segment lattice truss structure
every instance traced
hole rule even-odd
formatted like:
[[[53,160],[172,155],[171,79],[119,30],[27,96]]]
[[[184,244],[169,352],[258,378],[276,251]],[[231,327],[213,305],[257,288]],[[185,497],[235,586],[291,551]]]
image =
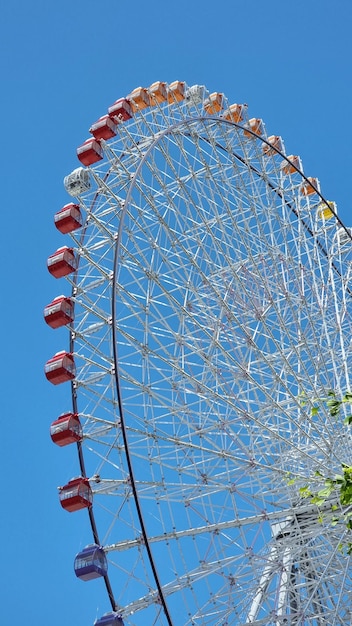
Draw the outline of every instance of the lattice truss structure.
[[[346,626],[351,621],[351,559],[339,548],[346,540],[346,525],[331,523],[331,501],[319,510],[299,495],[316,470],[329,477],[341,469],[341,463],[352,464],[350,429],[323,407],[313,416],[311,409],[317,398],[351,389],[349,379],[351,360],[351,235],[336,215],[336,206],[323,200],[318,185],[302,173],[266,135],[263,123],[259,132],[249,120],[245,107],[236,123],[223,114],[230,108],[224,96],[219,112],[209,111],[209,95],[205,88],[185,86],[182,100],[155,102],[117,125],[116,136],[100,143],[104,159],[66,178],[67,190],[73,175],[86,181],[76,199],[85,218],[83,227],[70,234],[79,269],[66,278],[72,286],[74,321],[69,325],[70,345],[77,371],[72,384],[73,411],[79,415],[84,435],[78,446],[82,466],[76,471],[89,479],[94,504],[89,509],[96,544],[102,545],[109,561],[108,586],[112,607],[128,626],[206,626],[273,625]]]

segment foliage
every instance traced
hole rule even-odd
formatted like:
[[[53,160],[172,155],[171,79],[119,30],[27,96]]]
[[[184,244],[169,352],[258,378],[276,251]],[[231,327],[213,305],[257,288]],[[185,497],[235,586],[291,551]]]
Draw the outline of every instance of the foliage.
[[[352,466],[341,464],[341,473],[337,474],[333,477],[326,477],[320,471],[315,472],[313,483],[319,482],[319,489],[313,489],[309,485],[305,485],[299,489],[300,496],[308,499],[319,508],[327,504],[328,500],[335,495],[335,502],[339,499],[342,509],[336,503],[331,505],[331,510],[333,513],[331,520],[333,526],[342,521],[344,522],[348,531],[352,532]],[[312,417],[317,415],[322,405],[325,405],[332,417],[339,418],[341,409],[344,404],[352,404],[352,392],[348,391],[339,399],[334,391],[329,391],[328,396],[325,398],[315,400],[311,412]],[[348,554],[352,554],[352,541],[348,541],[346,546],[340,546],[340,550],[346,548]],[[352,426],[352,415],[350,414],[343,419],[345,424]],[[323,513],[319,513],[319,521],[322,523],[324,519]],[[306,400],[301,397],[301,405],[306,404]],[[293,484],[296,479],[291,479],[288,484]]]

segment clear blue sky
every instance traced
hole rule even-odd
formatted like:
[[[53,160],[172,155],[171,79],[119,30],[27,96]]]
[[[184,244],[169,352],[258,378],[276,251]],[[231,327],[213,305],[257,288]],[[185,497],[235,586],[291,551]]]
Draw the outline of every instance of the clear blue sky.
[[[95,618],[109,609],[101,581],[83,584],[74,577],[72,566],[75,553],[84,546],[87,518],[85,511],[70,515],[59,508],[56,487],[77,474],[76,459],[68,449],[60,450],[49,441],[48,426],[64,408],[69,388],[54,388],[45,381],[42,364],[55,352],[66,345],[66,334],[53,332],[42,322],[42,308],[58,291],[46,269],[46,257],[63,242],[53,225],[53,213],[68,201],[61,181],[77,164],[74,149],[88,137],[88,128],[114,100],[127,94],[138,85],[148,86],[156,80],[184,80],[189,84],[206,84],[211,91],[223,91],[232,102],[248,102],[251,116],[264,118],[269,134],[282,134],[288,154],[300,154],[307,176],[318,176],[325,198],[337,201],[339,214],[348,227],[352,225],[350,186],[352,132],[351,115],[351,32],[352,6],[350,0],[296,0],[288,3],[281,0],[224,0],[220,3],[213,0],[135,0],[129,3],[115,0],[61,0],[56,3],[46,0],[0,2],[1,37],[0,74],[2,215],[1,242],[2,284],[2,421],[1,454],[3,475],[1,528],[2,532],[2,584],[0,622],[7,625],[23,623],[35,626],[91,626]]]

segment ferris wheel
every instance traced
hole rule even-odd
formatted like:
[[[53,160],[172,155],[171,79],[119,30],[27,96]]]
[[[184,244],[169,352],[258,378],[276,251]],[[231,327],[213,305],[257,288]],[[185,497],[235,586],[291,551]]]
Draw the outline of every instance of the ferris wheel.
[[[64,186],[73,199],[54,215],[57,229],[71,238],[47,260],[50,274],[67,279],[66,295],[56,296],[44,310],[45,321],[53,328],[68,327],[69,344],[45,363],[45,375],[54,385],[70,380],[72,401],[51,424],[51,439],[60,446],[77,444],[77,475],[64,477],[58,494],[63,508],[72,512],[86,507],[92,533],[90,542],[75,558],[75,573],[82,580],[101,577],[107,591],[106,613],[96,620],[96,626],[220,626],[264,625],[345,626],[351,622],[351,559],[342,549],[347,531],[345,524],[331,522],[331,501],[319,508],[302,497],[300,489],[317,471],[329,477],[345,463],[352,465],[350,429],[324,409],[311,411],[315,399],[350,389],[351,349],[351,231],[340,222],[335,203],[322,197],[318,180],[304,175],[298,155],[286,156],[281,136],[266,134],[262,119],[248,117],[246,104],[229,104],[224,95],[178,81],[168,85],[160,81],[116,101],[90,129],[91,137],[76,150],[82,166],[65,177]]]

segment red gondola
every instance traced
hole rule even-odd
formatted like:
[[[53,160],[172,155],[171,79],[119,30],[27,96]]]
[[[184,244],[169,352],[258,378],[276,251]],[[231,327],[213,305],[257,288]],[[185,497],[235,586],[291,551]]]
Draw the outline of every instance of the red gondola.
[[[109,107],[108,112],[109,116],[116,122],[126,121],[132,118],[133,114],[130,102],[125,98],[120,98],[111,106]]]
[[[82,440],[82,427],[78,415],[73,413],[65,413],[52,423],[50,427],[50,435],[53,442],[58,446],[62,447]]]
[[[81,163],[86,166],[89,166],[103,159],[103,151],[99,142],[94,138],[88,138],[82,145],[77,148],[77,156]]]
[[[97,120],[91,127],[89,131],[95,138],[97,140],[107,140],[115,136],[116,136],[117,126],[114,120],[108,115],[104,115]]]
[[[47,266],[50,274],[57,278],[59,278],[68,275],[76,270],[77,266],[77,261],[73,249],[66,246],[64,246],[55,251],[52,255],[50,255],[47,262]]]
[[[69,203],[57,212],[55,213],[54,218],[54,222],[56,227],[60,232],[64,234],[72,232],[76,230],[82,226],[83,220],[79,205],[73,203]]]
[[[46,323],[52,328],[58,328],[64,326],[73,322],[74,316],[74,305],[72,300],[68,297],[62,295],[57,297],[49,304],[45,307],[44,312],[44,318]]]
[[[92,505],[93,495],[88,478],[79,477],[70,481],[65,485],[59,488],[59,497],[61,506],[70,513],[84,508],[88,508]]]
[[[50,359],[47,362],[44,369],[45,375],[48,381],[55,385],[74,379],[75,375],[75,365],[73,355],[64,351],[61,351],[57,353]]]

